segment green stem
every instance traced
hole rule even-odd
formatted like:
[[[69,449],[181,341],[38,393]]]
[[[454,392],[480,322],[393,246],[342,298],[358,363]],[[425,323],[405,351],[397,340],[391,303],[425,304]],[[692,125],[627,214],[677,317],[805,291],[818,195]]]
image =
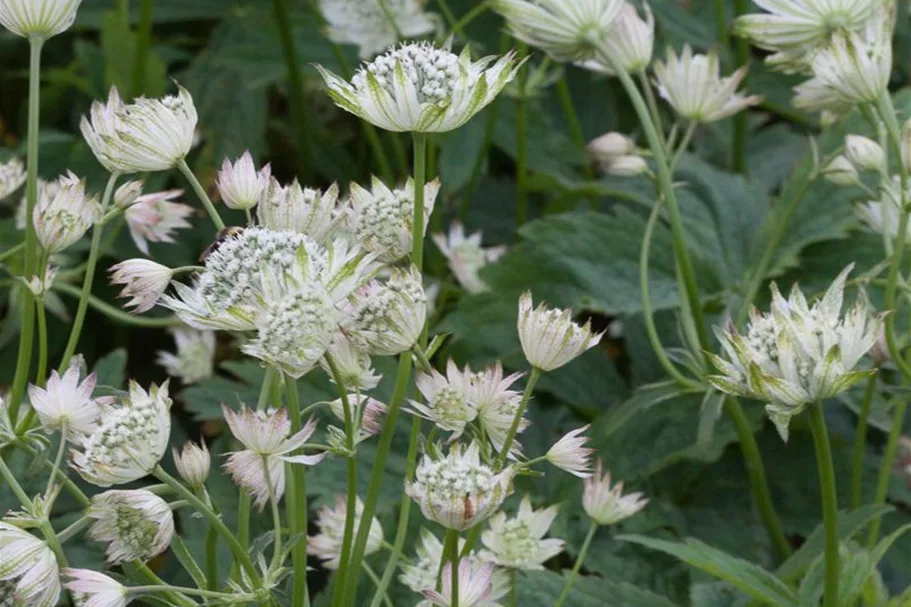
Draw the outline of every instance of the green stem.
[[[765,471],[758,445],[747,417],[739,402],[731,397],[727,397],[725,402],[727,410],[735,428],[750,482],[752,494],[760,513],[762,519],[779,559],[784,560],[792,553],[791,546],[785,535],[771,496]]]
[[[525,224],[528,219],[527,198],[527,101],[525,89],[529,67],[527,65],[520,69],[517,79],[519,95],[516,101],[516,195],[517,206],[516,211],[516,226],[520,227]],[[520,44],[520,52],[523,56],[527,55],[524,45]]]
[[[218,533],[211,525],[207,529],[205,537],[205,558],[207,589],[211,591],[217,590],[218,586]]]
[[[503,446],[497,458],[495,466],[498,470],[503,467],[507,459],[514,440],[517,434],[523,417],[536,384],[541,376],[541,371],[533,367],[530,374],[520,403],[508,432],[504,440]]]
[[[39,528],[44,536],[49,548],[54,552],[59,568],[65,568],[69,566],[68,560],[60,542],[53,528],[48,519],[44,518],[39,522]]]
[[[377,588],[377,593],[375,596],[375,600],[382,602],[388,607],[394,607],[388,595],[385,590],[385,587],[382,586],[382,582],[370,566],[366,562],[362,564],[362,568]]]
[[[161,587],[167,586],[167,584],[142,562],[137,559],[127,564],[130,568],[134,570],[134,575],[146,581],[151,585]],[[167,591],[165,593],[171,604],[180,605],[183,607],[196,607],[196,603],[188,597],[175,592]]]
[[[77,501],[83,509],[88,507],[91,503],[89,499],[75,483],[67,477],[66,473],[62,470],[58,470],[56,474],[58,480],[62,485]],[[40,453],[33,447],[29,443],[20,441],[16,443],[16,446],[32,456],[37,457]],[[52,464],[45,460],[45,467],[51,468]]]
[[[674,172],[683,154],[686,152],[689,145],[695,132],[697,125],[696,121],[691,121],[686,130],[677,150],[673,156],[670,165],[670,172]]]
[[[648,79],[647,73],[643,70],[638,73],[639,83],[643,90],[646,102],[649,109],[656,128],[663,141],[667,141],[664,138],[664,130],[660,110],[654,92],[653,86]]]
[[[274,534],[272,562],[270,566],[270,571],[276,571],[280,563],[282,546],[282,529],[281,516],[274,486],[271,477],[269,469],[267,456],[262,456],[262,462],[264,473],[264,478],[268,488],[270,502],[273,521]]]
[[[855,435],[852,464],[852,480],[851,509],[855,510],[860,507],[862,494],[862,479],[863,463],[869,416],[877,382],[877,374],[872,374],[867,381]]]
[[[825,531],[825,590],[824,601],[825,607],[838,607],[839,579],[840,575],[837,518],[837,499],[835,475],[822,401],[811,404],[809,408],[811,428],[816,451]]]
[[[39,353],[38,364],[36,374],[36,385],[43,387],[46,383],[48,359],[48,338],[46,308],[45,308],[43,297],[35,300],[37,320]]]
[[[183,324],[177,317],[173,316],[162,318],[150,318],[129,314],[113,306],[94,296],[87,297],[89,307],[120,323],[133,326],[149,328],[167,328]],[[81,297],[82,290],[67,283],[55,283],[52,290],[76,297]]]
[[[451,597],[449,603],[450,607],[458,607],[459,603],[459,575],[458,577],[460,556],[459,547],[459,534],[458,530],[448,529],[444,541],[444,553],[449,560],[450,570]]]
[[[220,599],[228,602],[233,603],[238,601],[238,595],[187,587],[180,587],[164,584],[160,585],[154,585],[127,587],[127,594],[143,594],[173,592],[189,595],[193,595],[207,598]],[[248,600],[240,602],[252,602],[253,598],[251,596]]]
[[[295,42],[291,27],[292,22],[288,0],[273,0],[274,21],[277,27],[288,74],[289,96],[292,117],[298,134],[298,164],[301,180],[306,183],[310,179],[312,159],[312,153],[311,144],[306,122],[305,87]]]
[[[65,452],[67,441],[67,426],[66,421],[64,421],[60,430],[60,438],[57,452],[50,475],[49,474],[48,480],[44,494],[46,500],[49,499],[57,474],[60,470],[60,466]],[[49,507],[47,511],[51,511]]]
[[[146,76],[146,69],[148,61],[149,50],[151,46],[152,26],[153,0],[139,0],[139,22],[137,30],[136,54],[134,66],[132,86],[133,96],[140,96],[145,92]]]
[[[591,43],[605,64],[611,66],[630,98],[641,124],[656,164],[658,179],[662,194],[668,205],[668,213],[671,226],[674,255],[682,277],[685,292],[697,331],[700,343],[704,349],[709,350],[709,342],[703,310],[693,269],[686,243],[682,218],[674,189],[673,180],[661,138],[654,123],[650,117],[648,108],[635,83],[622,65],[615,60],[611,53],[607,52],[603,42],[597,38],[592,38]]]
[[[451,28],[452,33],[459,37],[463,32],[466,27],[490,8],[489,2],[483,1],[467,12],[457,21],[452,23]]]
[[[26,278],[33,277],[38,256],[38,243],[33,220],[34,210],[37,199],[37,188],[39,161],[40,93],[40,73],[43,38],[31,37],[30,44],[29,94],[28,108],[26,218],[24,274]],[[22,317],[15,374],[8,401],[10,419],[13,424],[17,421],[19,409],[29,377],[33,345],[35,318],[35,309],[32,303],[33,297],[29,289],[22,289],[21,301]]]
[[[594,521],[592,521],[582,546],[575,562],[572,570],[554,607],[562,607],[572,588],[575,582],[588,550],[598,528],[598,524]]]
[[[3,458],[0,458],[0,474],[10,487],[13,493],[26,511],[31,511],[32,503],[28,496],[24,491],[15,476],[9,468]]]
[[[509,607],[517,607],[517,570],[514,568],[510,568],[509,571],[510,580],[509,603]]]
[[[217,230],[223,230],[225,225],[218,212],[207,193],[188,165],[185,159],[181,159],[177,167],[189,182],[192,188],[204,206]]]
[[[88,516],[83,516],[60,532],[57,535],[58,540],[62,545],[74,537],[82,531],[94,521],[94,519]]]
[[[286,507],[291,535],[296,537],[296,542],[292,551],[292,560],[294,572],[292,596],[291,604],[309,607],[310,603],[307,574],[307,544],[308,508],[306,490],[306,468],[301,465],[290,465],[290,474],[285,475],[291,480],[286,499]],[[300,431],[303,425],[298,389],[294,379],[285,375],[285,381],[289,415],[292,434]]]
[[[437,0],[437,4],[447,23],[455,33],[454,27],[457,22],[457,20],[453,12],[450,8],[445,0]]]
[[[557,81],[556,88],[566,122],[567,122],[573,142],[578,149],[585,153],[586,147],[586,143],[582,127],[573,100],[566,74]],[[593,181],[596,177],[591,163],[586,161],[583,166],[583,173],[587,181]],[[598,199],[597,195],[592,195],[590,201],[592,209],[597,209]]]
[[[726,8],[727,4],[726,0],[715,0],[714,5],[715,11],[716,33],[719,45],[725,52],[729,52],[730,40]]]
[[[426,180],[426,150],[427,134],[413,133],[414,155],[414,210],[412,232],[412,262],[420,272],[423,268],[424,234],[425,213],[424,188]]]
[[[898,449],[898,443],[902,432],[907,403],[905,399],[901,398],[896,405],[892,421],[892,426],[887,441],[886,447],[880,465],[874,502],[876,506],[881,507],[885,504],[888,493],[889,484],[894,468],[895,459]],[[882,517],[882,509],[872,521],[867,540],[867,549],[872,550],[878,541]]]
[[[749,170],[747,159],[747,144],[750,115],[748,111],[741,111],[734,118],[733,153],[733,171],[740,174],[747,175]],[[749,61],[749,41],[743,37],[737,37],[735,44],[735,64],[737,68],[747,65]],[[734,0],[735,17],[749,13],[749,0]],[[747,87],[749,76],[744,79],[743,86]]]
[[[0,255],[0,263],[4,262],[8,259],[14,256],[20,252],[26,247],[24,242],[13,246],[4,251]]]

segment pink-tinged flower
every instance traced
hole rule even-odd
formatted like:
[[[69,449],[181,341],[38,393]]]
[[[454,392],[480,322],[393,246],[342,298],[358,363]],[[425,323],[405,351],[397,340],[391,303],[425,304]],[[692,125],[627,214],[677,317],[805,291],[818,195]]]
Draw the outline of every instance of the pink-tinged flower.
[[[62,571],[63,576],[69,580],[63,586],[73,594],[75,603],[83,607],[124,607],[129,603],[128,592],[127,588],[112,578],[99,572],[86,569],[67,568]]]
[[[4,0],[0,5],[0,24],[13,33],[25,38],[36,38],[44,40],[62,33],[71,27],[75,20],[76,14],[82,0]]]
[[[282,186],[278,180],[271,178],[263,192],[257,211],[257,215],[260,225],[271,230],[304,234],[317,241],[325,241],[342,218],[336,211],[339,193],[337,185],[333,184],[324,192],[317,189],[303,188],[297,180],[287,186]]]
[[[410,349],[415,343],[423,330],[427,313],[427,300],[423,287],[420,272],[413,266],[406,270],[394,270],[391,277],[385,282],[374,280],[360,288],[353,294],[353,330],[358,339],[362,340],[370,354],[385,356],[397,355]]]
[[[360,427],[357,438],[357,442],[361,442],[365,438],[379,434],[383,428],[382,420],[387,410],[387,406],[376,399],[365,394],[349,393],[348,398],[349,405],[354,409],[351,414],[355,417],[360,411]],[[345,417],[344,407],[341,397],[328,403],[333,414],[338,420],[345,422]]]
[[[419,373],[415,379],[415,383],[427,404],[414,400],[410,400],[410,412],[418,416],[431,421],[441,429],[452,432],[450,441],[457,439],[464,432],[466,425],[477,417],[477,408],[471,399],[472,395],[471,379],[473,375],[467,366],[464,372],[460,371],[455,363],[450,359],[447,365],[446,377],[432,368],[429,373]]]
[[[186,442],[181,451],[173,449],[173,459],[179,475],[186,484],[193,488],[199,488],[203,487],[209,474],[211,465],[211,456],[204,442],[198,444],[191,442]]]
[[[595,475],[584,480],[583,505],[588,515],[599,525],[609,525],[614,524],[631,516],[642,510],[648,503],[648,499],[642,499],[643,493],[635,493],[623,495],[623,482],[618,483],[612,487],[609,470],[602,478],[602,462],[598,460]]]
[[[374,389],[382,379],[382,375],[375,373],[369,354],[365,351],[343,331],[336,331],[327,353],[333,359],[344,385],[347,389],[364,391]],[[335,378],[325,356],[320,361],[320,365],[327,374],[332,382],[335,383]]]
[[[524,374],[517,373],[504,377],[502,363],[499,361],[478,373],[473,374],[470,385],[470,401],[474,403],[477,409],[477,418],[495,449],[501,451],[520,405],[522,392],[508,389]],[[521,455],[521,444],[515,439],[511,444],[510,457]],[[529,421],[523,417],[518,425],[518,433],[522,433],[529,425]]]
[[[43,189],[36,203],[32,217],[37,237],[43,248],[49,253],[59,252],[77,242],[99,218],[100,206],[95,198],[85,193],[85,181],[69,171],[57,180],[56,187]]]
[[[271,167],[268,163],[257,173],[253,158],[249,151],[245,151],[243,155],[233,164],[226,158],[218,175],[217,186],[223,201],[229,208],[244,210],[250,209],[256,206],[269,183],[271,175]]]
[[[19,158],[14,157],[4,163],[0,163],[0,200],[7,198],[22,186],[27,181],[27,175],[24,164]]]
[[[168,330],[174,338],[177,353],[159,351],[156,362],[163,367],[170,376],[180,378],[184,384],[190,384],[212,376],[214,371],[214,363],[216,347],[216,335],[214,331],[208,330],[199,330],[188,327],[176,327]]]
[[[270,480],[276,501],[284,494],[285,478],[284,463],[312,466],[320,462],[327,454],[305,455],[291,453],[303,447],[316,428],[316,421],[312,419],[298,432],[290,436],[291,424],[286,410],[256,411],[245,407],[237,412],[223,406],[223,413],[232,434],[247,449],[229,454],[225,467],[238,485],[254,498],[256,505],[261,508],[265,506],[270,494]]]
[[[56,370],[52,371],[44,388],[33,385],[29,386],[28,391],[30,402],[45,429],[49,431],[66,431],[68,437],[92,433],[101,411],[92,396],[97,381],[94,373],[90,374],[80,383],[80,371],[76,365],[71,365],[61,377]]]
[[[581,478],[587,478],[591,476],[591,456],[595,450],[583,446],[588,442],[589,437],[581,435],[591,427],[587,425],[569,432],[550,448],[546,455],[547,460],[553,465]]]
[[[493,563],[486,563],[470,557],[460,560],[458,572],[459,596],[458,607],[482,607],[496,605],[496,600],[503,596],[502,590],[498,588],[494,581],[495,567]],[[426,589],[422,593],[430,603],[439,607],[452,607],[452,564],[448,561],[442,570],[441,581],[441,590]]]
[[[94,496],[86,514],[90,518],[94,520],[87,532],[87,536],[90,540],[108,543],[105,551],[108,564],[115,565],[129,561],[137,560],[147,561],[161,553],[168,548],[174,533],[174,522],[170,506],[161,498],[146,490],[110,490]]]
[[[15,607],[53,607],[57,604],[60,593],[60,587],[58,565],[54,554],[45,541],[41,540],[24,530],[4,522],[0,522],[0,590],[4,605]]]
[[[521,297],[519,303],[518,328],[519,335],[525,357],[532,366],[542,371],[550,371],[563,366],[600,342],[603,333],[593,333],[588,321],[583,327],[572,321],[572,311],[568,309],[549,309],[543,303],[534,309],[531,292],[525,292]]]
[[[136,203],[142,195],[143,187],[143,182],[139,180],[132,180],[125,183],[118,187],[114,194],[114,205],[122,209],[126,209]]]
[[[479,272],[484,266],[497,260],[507,251],[505,246],[481,248],[482,232],[478,232],[466,237],[463,225],[457,221],[450,226],[449,234],[433,234],[433,240],[448,261],[448,265],[461,286],[471,293],[478,293],[488,290],[488,287],[479,276]]]
[[[512,491],[512,482],[515,472],[510,466],[498,473],[491,468],[481,463],[478,443],[474,442],[466,450],[459,443],[452,446],[447,456],[435,460],[426,454],[416,471],[414,481],[406,484],[406,494],[420,505],[423,515],[449,529],[464,531],[487,519],[499,509],[505,499]]]
[[[126,220],[132,237],[138,249],[148,256],[149,252],[148,242],[159,242],[170,243],[174,242],[173,232],[178,229],[191,227],[186,218],[193,214],[193,209],[188,205],[172,201],[183,194],[183,190],[169,190],[140,196],[133,205],[125,211]]]
[[[517,516],[509,519],[502,511],[489,520],[489,529],[482,533],[481,540],[486,549],[479,554],[482,559],[506,567],[524,570],[541,570],[545,562],[563,551],[564,541],[559,539],[543,539],[560,510],[558,506],[553,506],[537,511],[532,507],[530,499],[527,495],[522,498]]]
[[[408,564],[402,563],[402,573],[398,578],[403,584],[415,592],[421,592],[426,589],[434,589],[444,556],[443,554],[444,548],[443,543],[429,530],[423,527],[420,531],[420,542],[417,546],[415,558]],[[465,539],[460,537],[458,547],[460,551],[464,548]]]
[[[111,275],[110,280],[112,284],[125,284],[119,295],[122,298],[131,298],[125,305],[127,307],[134,306],[133,313],[143,313],[154,307],[167,289],[173,276],[173,271],[168,267],[146,259],[137,258],[123,261],[109,268]]]
[[[337,495],[334,508],[325,505],[318,514],[316,524],[319,529],[319,534],[308,537],[307,552],[319,558],[326,569],[335,570],[339,568],[343,547],[344,531],[347,513],[347,501],[345,496]],[[384,537],[382,527],[377,519],[373,518],[370,522],[370,528],[364,556],[375,553],[381,549]],[[355,518],[355,528],[360,526],[363,516],[363,504],[359,497],[356,499]]]

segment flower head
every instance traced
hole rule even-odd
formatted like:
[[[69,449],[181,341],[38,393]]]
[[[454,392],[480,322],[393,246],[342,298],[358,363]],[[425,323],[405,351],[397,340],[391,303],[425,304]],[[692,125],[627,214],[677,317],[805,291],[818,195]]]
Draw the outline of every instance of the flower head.
[[[410,401],[411,412],[432,422],[442,430],[452,431],[451,441],[457,439],[464,432],[466,425],[477,417],[477,408],[471,399],[473,395],[471,386],[472,376],[471,369],[466,367],[464,372],[460,371],[455,363],[450,359],[447,365],[446,377],[432,368],[429,373],[419,373],[415,379],[415,384],[426,402],[426,405],[414,400]]]
[[[80,239],[99,217],[100,206],[95,198],[86,194],[85,190],[86,182],[69,172],[58,179],[57,187],[44,189],[34,208],[33,221],[37,237],[43,248],[50,253],[58,252],[68,247]]]
[[[681,116],[696,122],[712,122],[726,118],[746,108],[761,103],[762,98],[756,95],[747,96],[737,93],[737,89],[747,73],[747,66],[743,66],[727,78],[720,78],[720,63],[717,54],[713,52],[706,55],[694,54],[687,44],[679,58],[673,50],[669,48],[664,62],[657,61],[654,68],[660,94]]]
[[[652,12],[648,4],[644,4],[644,19],[633,3],[624,1],[609,34],[603,39],[605,52],[626,71],[632,74],[637,74],[645,71],[651,62],[653,53],[655,22]],[[583,62],[582,66],[613,75],[615,69],[597,59]]]
[[[875,232],[886,235],[893,239],[897,237],[900,218],[901,201],[900,194],[900,179],[896,176],[891,184],[881,183],[881,196],[879,200],[874,200],[860,204],[857,208],[857,212],[861,219]],[[911,225],[907,233],[911,236]]]
[[[14,157],[9,160],[0,164],[0,200],[4,199],[11,195],[23,185],[28,177],[23,162],[18,158]]]
[[[602,334],[592,333],[589,321],[583,327],[573,322],[571,309],[551,309],[542,304],[534,309],[531,293],[526,291],[521,297],[519,303],[518,330],[520,339],[525,357],[532,366],[543,371],[550,371],[563,366],[600,342]]]
[[[558,62],[583,61],[595,57],[595,48],[592,40],[607,40],[612,36],[615,23],[623,8],[624,0],[494,0],[493,8],[505,17],[512,36],[547,53]]]
[[[477,410],[477,419],[489,439],[491,444],[498,452],[502,450],[520,405],[523,393],[509,388],[524,374],[516,373],[504,377],[502,363],[498,362],[471,376],[469,401],[473,403]],[[521,446],[518,440],[513,440],[509,456],[518,456],[521,452]],[[517,429],[517,433],[522,433],[529,425],[529,421],[523,417]]]
[[[187,441],[180,452],[174,448],[173,455],[175,466],[181,479],[192,488],[199,488],[203,487],[209,474],[211,465],[211,457],[204,441],[199,444]]]
[[[614,524],[635,514],[644,508],[648,502],[641,493],[633,493],[623,496],[623,482],[611,486],[611,480],[609,471],[602,476],[603,469],[600,459],[596,465],[595,475],[584,480],[583,499],[583,506],[587,514],[599,525],[609,525]]]
[[[133,313],[143,313],[155,306],[170,284],[173,272],[170,268],[149,260],[139,258],[126,260],[115,265],[110,268],[111,276],[109,281],[113,284],[121,284],[125,285],[119,295],[122,298],[131,298],[124,306],[135,306]]]
[[[720,374],[708,377],[713,386],[726,393],[767,400],[766,410],[786,441],[790,418],[800,413],[807,404],[837,395],[868,375],[869,371],[853,370],[861,358],[875,343],[880,332],[881,318],[871,319],[865,302],[859,299],[854,307],[842,315],[845,281],[854,264],[841,272],[821,300],[810,306],[802,292],[795,285],[786,301],[773,283],[772,290],[773,297],[771,313],[765,314],[753,309],[746,335],[742,335],[732,328],[726,332],[715,330],[729,361],[713,354],[711,358]]]
[[[159,242],[174,243],[173,232],[178,229],[191,227],[186,218],[193,214],[193,209],[188,205],[172,201],[183,194],[183,190],[170,190],[141,196],[124,213],[131,236],[138,249],[148,256],[149,252],[148,242]]]
[[[126,182],[117,188],[113,197],[115,206],[119,208],[125,209],[133,205],[138,201],[142,194],[144,183],[139,180],[132,180]]]
[[[546,459],[553,465],[581,478],[588,478],[591,474],[590,464],[591,456],[595,450],[584,446],[590,439],[586,436],[579,436],[590,428],[587,425],[569,432],[550,448],[546,455]]]
[[[495,566],[491,563],[484,562],[473,558],[465,558],[460,561],[458,572],[459,596],[458,603],[459,607],[494,607],[498,604],[494,601],[503,596],[494,583]],[[423,590],[423,594],[430,604],[442,607],[449,607],[453,606],[452,585],[452,563],[447,562],[442,571],[442,584],[439,592],[431,588]]]
[[[238,485],[254,498],[256,505],[262,509],[270,495],[270,485],[277,501],[284,493],[285,480],[284,463],[291,463],[312,466],[320,462],[326,454],[308,455],[289,455],[304,445],[316,429],[316,422],[312,419],[298,432],[290,436],[291,423],[285,410],[258,411],[243,408],[239,413],[223,407],[224,416],[233,436],[245,446],[244,450],[229,454],[225,467]]]
[[[387,406],[376,399],[364,394],[351,393],[347,395],[349,405],[353,410],[356,406],[361,413],[360,426],[356,442],[360,442],[369,436],[378,435],[382,429],[382,419],[387,410]],[[340,421],[345,422],[344,404],[341,397],[328,403],[334,416]],[[356,411],[352,411],[352,415],[356,415]]]
[[[482,533],[481,540],[486,549],[480,553],[482,559],[507,567],[525,570],[543,569],[543,563],[561,552],[565,543],[558,539],[543,539],[559,511],[559,506],[553,506],[537,511],[533,509],[530,499],[527,495],[522,498],[516,518],[508,518],[502,511],[489,520],[489,529]]]
[[[345,496],[337,495],[334,508],[325,505],[318,513],[316,524],[320,531],[317,535],[308,537],[307,552],[319,558],[326,569],[335,570],[339,568],[341,556],[343,549],[343,541],[347,512],[347,502]],[[370,522],[370,527],[364,556],[375,553],[381,549],[384,537],[382,527],[377,519],[373,518]],[[364,505],[357,496],[355,512],[355,528],[359,527],[362,521]]]
[[[436,27],[433,16],[424,12],[422,0],[320,0],[320,7],[327,24],[327,36],[337,44],[358,44],[360,59],[368,59],[383,51],[397,42],[400,35],[405,38],[417,38],[433,32]]]
[[[849,161],[859,170],[877,171],[886,167],[886,159],[884,151],[880,145],[871,139],[866,137],[852,134],[846,137],[845,146],[845,154]]]
[[[632,154],[636,149],[635,142],[628,136],[618,132],[609,132],[593,140],[586,146],[588,151],[594,159],[603,167],[607,167],[618,158]]]
[[[163,351],[158,352],[157,363],[165,368],[169,376],[179,378],[186,384],[194,383],[212,376],[214,369],[214,362],[216,346],[215,332],[208,330],[199,330],[188,327],[170,328],[169,331],[174,339],[177,350],[176,354]]]
[[[178,94],[157,99],[139,98],[130,104],[124,104],[115,88],[111,89],[107,104],[95,102],[91,110],[91,120],[83,116],[81,125],[82,133],[98,160],[111,172],[132,173],[168,170],[181,163],[192,148],[198,117],[191,94],[182,87],[178,87]]]
[[[226,158],[218,175],[217,186],[223,201],[229,208],[243,210],[250,209],[256,206],[269,183],[271,175],[271,166],[267,164],[257,172],[252,156],[249,151],[247,151],[233,164]]]
[[[73,23],[82,0],[0,0],[0,24],[13,33],[26,38],[35,37],[46,39],[57,35],[69,29]]]
[[[4,522],[0,522],[0,553],[3,557],[0,561],[0,599],[3,605],[9,605],[13,607],[53,607],[57,604],[60,593],[59,571],[57,562],[53,552],[44,541],[19,528]]]
[[[426,589],[435,588],[443,557],[443,544],[434,534],[424,527],[420,531],[420,542],[416,549],[416,558],[411,562],[415,564],[403,564],[399,580],[406,586],[415,592],[421,592]],[[464,539],[460,537],[458,548],[463,549]]]
[[[375,372],[369,355],[343,331],[337,331],[327,351],[332,358],[341,376],[344,385],[347,389],[364,391],[374,389],[382,379],[382,375]],[[320,365],[327,374],[332,382],[337,383],[325,356],[320,361]]]
[[[101,417],[95,428],[80,441],[80,450],[73,454],[72,465],[86,481],[99,486],[106,486],[131,482],[151,473],[164,454],[170,436],[170,402],[167,381],[159,387],[153,384],[147,393],[136,381],[131,381],[128,398],[121,398],[117,404],[111,399],[100,403]]]
[[[349,83],[321,67],[317,66],[328,87],[328,92],[338,106],[385,130],[400,132],[447,132],[460,127],[491,102],[514,76],[519,66],[513,52],[495,61],[492,56],[473,63],[467,46],[458,57],[447,48],[438,49],[428,42],[405,44],[382,55],[358,70]]]
[[[473,443],[465,450],[461,444],[454,444],[446,457],[435,460],[426,455],[416,470],[414,481],[406,484],[406,493],[419,504],[425,517],[449,529],[465,530],[488,518],[498,510],[512,489],[513,468],[507,468],[498,473],[481,463],[478,443]]]
[[[96,382],[95,373],[90,374],[80,383],[80,371],[78,365],[71,365],[61,377],[56,370],[51,372],[44,388],[32,385],[28,388],[29,399],[33,408],[38,415],[44,428],[49,431],[65,429],[68,436],[89,434],[95,427],[100,411],[99,407],[92,397]]]
[[[127,588],[107,575],[92,570],[67,568],[62,571],[64,577],[69,579],[64,585],[73,595],[75,604],[85,607],[125,607],[129,603]]]
[[[482,233],[478,232],[466,237],[463,225],[457,221],[450,226],[448,237],[444,234],[434,234],[433,239],[440,250],[447,259],[449,266],[459,283],[464,288],[471,293],[477,293],[485,291],[489,288],[479,276],[479,272],[484,266],[497,260],[507,251],[505,246],[490,247],[485,249],[481,247]]]
[[[338,198],[338,187],[333,184],[324,192],[309,188],[302,188],[296,179],[290,186],[283,186],[273,177],[264,191],[257,212],[260,225],[271,230],[293,232],[304,234],[317,241],[323,241],[335,227],[338,221],[336,210]]]
[[[357,292],[354,297],[353,321],[357,337],[363,340],[370,353],[383,356],[395,355],[408,350],[414,345],[423,329],[426,318],[426,299],[421,280],[421,275],[414,266],[406,270],[394,270],[392,276],[384,283],[374,280]]]
[[[87,536],[90,540],[108,543],[105,551],[107,562],[112,565],[134,560],[147,561],[164,551],[169,546],[174,533],[174,522],[170,506],[161,498],[147,490],[110,490],[94,496],[87,512],[87,516],[94,520],[87,532]]]
[[[414,182],[410,178],[404,187],[392,190],[374,176],[371,190],[366,189],[353,182],[350,187],[350,199],[351,205],[347,215],[348,228],[352,234],[365,249],[376,254],[379,260],[385,262],[394,262],[409,254],[412,248],[413,234],[414,199]],[[439,180],[433,180],[424,186],[424,233],[429,222],[440,186]]]

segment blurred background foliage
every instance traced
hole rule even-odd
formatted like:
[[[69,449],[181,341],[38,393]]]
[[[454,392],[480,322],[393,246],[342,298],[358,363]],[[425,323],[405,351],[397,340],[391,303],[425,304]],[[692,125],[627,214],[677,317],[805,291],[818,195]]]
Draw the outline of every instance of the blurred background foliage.
[[[526,288],[556,306],[571,306],[611,333],[603,346],[541,381],[531,413],[533,427],[522,437],[528,453],[537,455],[566,430],[589,421],[596,446],[615,476],[651,497],[650,507],[619,530],[667,538],[691,536],[762,566],[774,568],[773,551],[754,509],[734,430],[720,413],[720,399],[685,394],[666,383],[649,346],[640,314],[639,262],[642,234],[655,193],[647,179],[597,178],[561,106],[569,99],[578,114],[583,142],[614,129],[637,137],[635,117],[618,86],[608,78],[571,67],[561,69],[534,53],[524,95],[517,84],[463,128],[432,140],[431,171],[440,175],[443,190],[431,223],[436,233],[460,217],[471,231],[483,229],[485,245],[508,244],[510,253],[481,273],[491,291],[472,296],[458,291],[438,250],[431,246],[428,268],[443,283],[435,330],[453,334],[442,355],[478,365],[499,357],[510,370],[524,368],[515,328],[517,297]],[[46,45],[42,97],[41,176],[49,180],[68,169],[87,177],[92,189],[100,190],[106,176],[79,134],[79,118],[115,84],[125,97],[162,95],[178,81],[192,93],[199,112],[199,143],[189,162],[209,189],[222,160],[249,150],[284,182],[297,177],[308,187],[367,180],[380,171],[361,123],[331,104],[312,63],[346,74],[357,64],[355,49],[330,44],[311,0],[84,0],[75,28]],[[818,132],[817,118],[790,107],[792,80],[766,71],[756,56],[747,87],[767,99],[749,118],[748,175],[731,173],[731,120],[701,128],[679,170],[680,200],[705,302],[717,323],[739,305],[745,281],[789,197],[802,187],[813,167],[808,140]],[[568,604],[594,607],[613,595],[617,605],[742,605],[731,588],[654,551],[614,539],[607,529],[599,534],[586,562],[587,578],[578,584]],[[862,274],[882,262],[878,238],[860,230],[848,193],[817,181],[796,212],[768,275],[786,285],[798,278],[808,291],[820,290],[851,260]],[[764,421],[760,403],[747,403],[768,472],[773,495],[790,539],[799,546],[817,527],[819,498],[809,431],[798,420],[786,445]],[[228,337],[220,336],[218,376],[189,387],[176,385],[174,444],[205,434],[218,454],[227,450],[219,406],[255,401],[263,373],[255,362],[241,362]],[[166,379],[155,352],[173,348],[164,330],[123,325],[92,309],[79,349],[108,389],[121,389],[129,376],[144,383]],[[4,31],[0,36],[0,138],[3,156],[25,155],[28,46]],[[657,50],[688,43],[700,52],[719,47],[712,2],[650,0],[658,22]],[[457,46],[470,42],[475,57],[498,52],[512,45],[495,13],[477,10],[477,0],[428,1]],[[555,565],[570,567],[585,532],[578,482],[564,475],[519,480],[542,500],[564,504],[552,535],[567,539],[567,552]],[[664,343],[680,343],[675,311],[677,285],[668,230],[659,225],[652,247],[650,289]],[[839,476],[847,480],[859,393],[852,392],[827,410]],[[200,207],[193,229],[180,232],[177,244],[152,245],[152,258],[173,267],[194,263],[213,235]],[[516,116],[518,103],[527,104],[530,222],[516,228]],[[9,384],[14,368],[18,316],[4,288],[0,346],[0,384]],[[528,574],[519,587],[521,605],[551,605],[563,582],[555,572]],[[911,584],[911,537],[900,539],[883,563],[884,580],[895,591]],[[344,490],[336,461],[312,469],[308,490],[316,508]],[[407,438],[392,455],[380,515],[389,530],[393,527]],[[897,475],[891,488],[884,533],[911,519],[911,491]],[[406,177],[409,140],[395,133],[378,134],[396,181]],[[62,310],[50,319],[51,360],[59,359],[74,298],[61,292]],[[910,62],[897,60],[893,85],[901,120],[911,117]],[[851,115],[817,142],[823,156],[840,146],[846,132],[866,132],[860,117]],[[20,241],[14,220],[18,194],[0,206],[0,252]],[[139,254],[125,230],[116,228],[101,267]],[[210,489],[230,521],[236,493],[227,477],[213,475]],[[301,380],[304,402],[331,399],[334,392],[319,373]],[[871,496],[885,434],[873,431],[868,446],[866,491]],[[87,242],[69,249],[60,280],[78,283]],[[911,57],[907,3],[901,3],[896,57]],[[189,187],[176,172],[148,176],[146,191]],[[192,551],[202,550],[203,525],[183,524],[182,536]],[[71,545],[82,567],[101,561],[95,546]],[[94,295],[117,307],[116,291],[98,279]],[[180,580],[172,555],[154,564]],[[289,57],[301,67],[302,83],[289,78]],[[75,505],[61,499],[61,520],[74,517]],[[378,360],[377,369],[392,377],[390,361]],[[842,504],[847,504],[849,482],[840,482]],[[6,487],[0,487],[0,504],[10,504]],[[868,291],[874,303],[882,299],[873,284]],[[225,210],[230,224],[244,221]],[[276,20],[276,5],[288,12]],[[889,422],[872,421],[883,432]],[[722,56],[728,72],[733,58]]]

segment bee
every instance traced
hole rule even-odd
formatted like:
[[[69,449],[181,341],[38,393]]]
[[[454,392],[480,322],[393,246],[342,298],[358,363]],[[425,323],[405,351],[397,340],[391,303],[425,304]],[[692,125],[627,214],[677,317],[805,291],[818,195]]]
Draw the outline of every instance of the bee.
[[[239,235],[244,232],[244,227],[231,226],[222,229],[217,233],[215,238],[211,244],[203,251],[199,258],[199,262],[203,262],[213,253],[226,241],[231,238]]]

